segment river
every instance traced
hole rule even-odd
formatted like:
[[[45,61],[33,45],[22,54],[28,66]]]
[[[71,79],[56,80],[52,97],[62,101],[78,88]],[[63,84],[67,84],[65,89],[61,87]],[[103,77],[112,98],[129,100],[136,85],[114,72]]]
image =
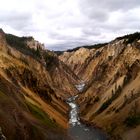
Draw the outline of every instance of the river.
[[[80,122],[79,113],[79,108],[76,102],[75,103],[75,99],[79,96],[77,95],[69,98],[68,97],[67,103],[70,107],[69,118],[69,125],[68,134],[72,139],[73,140],[107,140],[108,138],[106,134],[100,130],[100,129],[89,126],[86,125]],[[83,84],[85,83],[78,85],[76,86],[79,91],[81,92],[83,89],[85,85]]]

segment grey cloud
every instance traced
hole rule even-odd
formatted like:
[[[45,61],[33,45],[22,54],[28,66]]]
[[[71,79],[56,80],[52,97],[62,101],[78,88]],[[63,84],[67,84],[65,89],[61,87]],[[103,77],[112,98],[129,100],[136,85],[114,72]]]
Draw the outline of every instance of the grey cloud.
[[[118,35],[123,34],[134,32],[140,29],[139,23],[140,23],[138,18],[134,16],[134,15],[133,11],[130,15],[130,11],[137,7],[140,3],[139,1],[135,0],[134,1],[128,0],[105,0],[101,1],[95,0],[80,0],[79,10],[84,17],[82,21],[77,19],[75,21],[72,17],[73,20],[68,20],[61,22],[61,29],[73,28],[78,27],[80,28],[82,32],[81,36],[77,37],[62,35],[62,34],[54,30],[54,31],[49,33],[50,38],[52,38],[57,39],[59,43],[53,45],[49,45],[49,48],[53,48],[56,50],[66,50],[66,49],[75,47],[80,46],[86,44],[91,44],[109,41],[108,38],[108,34],[112,34],[112,38],[110,38],[110,40],[115,36],[117,37]],[[120,11],[122,17],[118,19],[115,24],[111,23],[107,23],[110,17],[110,13],[111,13],[116,11]],[[70,19],[67,16],[66,19]],[[92,40],[88,38],[93,38],[93,40]],[[99,38],[98,39],[98,40],[95,39]]]
[[[46,48],[48,48],[48,49],[57,51],[60,50],[65,50],[70,49],[81,46],[95,44],[99,42],[97,41],[90,40],[83,38],[77,38],[79,39],[71,40],[66,40],[60,43],[54,44],[46,44]]]
[[[11,27],[17,30],[23,30],[29,27],[27,26],[31,24],[32,15],[28,13],[22,13],[14,11],[7,12],[3,11],[0,11],[0,22],[10,26]]]
[[[51,49],[60,50],[64,50],[75,47],[87,44],[91,44],[98,43],[111,39],[115,36],[117,37],[118,35],[131,33],[135,31],[140,31],[140,16],[138,15],[140,11],[140,7],[138,7],[140,4],[140,0],[101,0],[103,1],[95,0],[72,0],[72,5],[62,0],[56,1],[54,9],[52,2],[49,6],[49,1],[44,0],[43,2],[36,0],[33,7],[36,7],[32,10],[28,9],[28,12],[21,12],[14,10],[5,11],[0,9],[0,24],[8,25],[9,26],[17,31],[21,31],[24,35],[28,35],[36,36],[38,40],[43,40],[46,45]],[[112,14],[115,12],[119,12],[118,18]],[[35,13],[35,20],[32,22],[32,18]],[[73,9],[73,3],[75,4],[77,9]],[[135,10],[137,7],[138,11],[136,13]],[[63,3],[62,9],[60,8]],[[22,6],[26,6],[26,3]],[[71,32],[67,33],[66,31]],[[78,32],[76,36],[76,32]],[[53,43],[53,39],[55,43]],[[57,6],[58,3],[58,8]],[[49,41],[51,42],[46,42]]]
[[[140,2],[140,1],[136,0],[101,0],[103,1],[95,0],[79,0],[81,6],[84,8],[89,7],[87,8],[92,7],[93,11],[96,9],[100,8],[104,11],[106,9],[108,9],[108,11],[125,10],[123,11],[134,8],[139,6]]]
[[[76,47],[85,45],[89,45],[90,43],[81,42],[80,40],[80,42],[76,41],[74,42],[70,42],[66,41],[65,43],[56,44],[52,45],[46,45],[46,49],[47,47],[48,49],[57,51],[60,50],[62,51],[63,50],[71,49]],[[93,43],[94,45],[94,42]]]
[[[81,13],[82,13],[86,16],[87,16],[91,19],[96,21],[97,22],[104,22],[108,20],[110,12],[121,10],[121,11],[125,12],[129,10],[134,8],[139,7],[140,3],[140,1],[136,0],[107,0],[101,0],[103,1],[95,0],[79,0],[80,9]]]
[[[85,7],[87,6],[81,7],[81,13],[82,11],[84,15],[85,13],[85,17],[86,16],[90,19],[88,20],[93,20],[97,22],[104,21],[108,19],[109,15],[109,13],[104,9],[100,9],[99,7],[99,10],[96,6],[96,8],[93,8],[90,4],[90,6]]]
[[[102,33],[100,33],[100,29],[98,28],[99,27],[95,28],[91,26],[92,27],[83,28],[82,31],[84,35],[83,34],[84,37],[88,36],[92,36],[90,35],[94,36],[98,36]]]

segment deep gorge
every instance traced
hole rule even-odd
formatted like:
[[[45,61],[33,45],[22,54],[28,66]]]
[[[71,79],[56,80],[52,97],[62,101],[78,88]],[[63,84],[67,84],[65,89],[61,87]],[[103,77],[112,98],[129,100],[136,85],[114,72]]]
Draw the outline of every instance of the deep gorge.
[[[9,140],[27,140],[31,139],[38,140],[64,140],[82,140],[87,139],[92,140],[96,139],[103,140],[109,139],[114,140],[133,140],[132,139],[139,140],[140,110],[139,106],[140,102],[139,94],[140,90],[139,86],[140,74],[140,48],[139,33],[129,35],[118,38],[108,43],[92,46],[82,47],[69,51],[65,51],[60,53],[47,50],[44,46],[32,37],[20,37],[5,33],[0,29],[0,126],[2,129],[2,134]]]

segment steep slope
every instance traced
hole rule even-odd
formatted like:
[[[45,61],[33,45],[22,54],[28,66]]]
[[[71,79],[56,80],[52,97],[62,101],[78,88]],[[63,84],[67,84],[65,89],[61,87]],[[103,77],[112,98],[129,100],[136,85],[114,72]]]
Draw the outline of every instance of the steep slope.
[[[83,69],[83,65],[88,58],[91,57],[92,57],[92,55],[94,51],[94,49],[90,50],[85,48],[81,48],[76,51],[68,52],[64,52],[63,55],[61,55],[59,56],[60,60],[67,64],[72,70],[73,72],[74,70],[75,74],[81,76],[79,75],[82,69]]]
[[[140,76],[140,48],[139,50],[140,43],[139,38],[140,40],[140,34],[137,33],[132,35],[123,37],[122,38],[118,38],[102,48],[97,50],[95,54],[98,52],[100,52],[98,56],[93,57],[86,68],[84,69],[85,73],[83,77],[88,79],[88,83],[85,88],[83,92],[80,96],[78,101],[81,106],[81,115],[82,119],[92,122],[99,126],[103,128],[112,135],[112,139],[126,139],[130,140],[134,139],[138,140],[140,137],[139,133],[140,117],[140,110],[139,106],[140,102],[140,82],[139,84]]]
[[[84,81],[86,85],[84,89],[80,95],[79,94],[78,102],[80,106],[80,111],[81,119],[89,123],[92,123],[102,128],[112,136],[112,139],[121,140],[121,139],[126,140],[140,140],[140,97],[140,63],[140,33],[136,33],[120,37],[101,47],[96,49],[79,48],[74,51],[70,52],[65,52],[58,57],[66,64]]]
[[[51,139],[62,139],[65,137],[61,127],[66,128],[67,126],[67,115],[68,107],[65,102],[65,98],[69,96],[78,93],[74,85],[77,83],[78,79],[72,72],[72,71],[67,68],[63,63],[59,61],[55,54],[43,48],[43,45],[36,41],[31,37],[19,37],[8,34],[5,34],[1,29],[0,34],[0,98],[0,125],[4,134],[8,140],[17,139]]]
[[[91,59],[92,60],[94,56],[99,54],[95,51],[98,50],[100,48],[101,48],[106,45],[108,44],[106,42],[105,44],[101,44],[88,46],[84,46],[80,47],[70,50],[68,50],[64,52],[59,53],[57,52],[58,55],[60,60],[66,64],[79,78],[85,81],[87,79],[84,76],[85,71],[84,71],[88,65]],[[95,54],[96,53],[98,54]]]

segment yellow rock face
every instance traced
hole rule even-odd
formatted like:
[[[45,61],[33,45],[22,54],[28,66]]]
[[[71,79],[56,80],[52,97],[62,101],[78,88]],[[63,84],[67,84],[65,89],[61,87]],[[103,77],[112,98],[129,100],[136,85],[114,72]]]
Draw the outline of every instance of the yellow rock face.
[[[61,60],[71,68],[79,77],[85,81],[86,85],[84,91],[79,95],[78,102],[80,106],[81,119],[88,121],[90,123],[92,122],[99,126],[112,135],[112,137],[119,139],[121,138],[124,139],[129,137],[129,133],[128,129],[130,129],[131,135],[135,136],[137,140],[140,136],[138,133],[139,127],[139,123],[134,119],[139,119],[140,109],[140,81],[140,56],[139,41],[136,40],[131,43],[127,44],[128,39],[122,39],[117,39],[109,43],[103,47],[96,49],[86,49],[82,48],[76,51],[63,53],[63,54],[59,56]],[[136,127],[134,130],[134,126]],[[132,138],[128,138],[132,140]]]
[[[18,46],[22,42],[19,42],[20,38],[12,36],[12,40],[16,38],[16,40],[19,44],[15,46],[6,41],[6,34],[2,32],[0,35],[0,109],[0,125],[3,129],[4,133],[8,139],[18,139],[18,137],[22,137],[24,139],[47,139],[52,138],[56,139],[60,138],[64,138],[64,134],[63,130],[67,128],[68,118],[67,111],[68,113],[68,107],[65,101],[66,98],[74,94],[77,94],[77,90],[74,85],[77,83],[78,79],[76,75],[62,64],[56,56],[51,52],[46,50],[45,51],[43,47],[39,47],[41,56],[34,55],[34,53],[38,53],[36,48],[28,46],[35,44],[38,47],[40,43],[32,39],[30,44],[26,39],[22,43],[25,43],[25,45],[22,49]],[[33,135],[31,131],[37,131]],[[56,132],[56,136],[51,135]],[[16,131],[20,130],[20,134]]]

